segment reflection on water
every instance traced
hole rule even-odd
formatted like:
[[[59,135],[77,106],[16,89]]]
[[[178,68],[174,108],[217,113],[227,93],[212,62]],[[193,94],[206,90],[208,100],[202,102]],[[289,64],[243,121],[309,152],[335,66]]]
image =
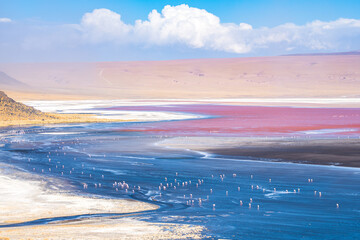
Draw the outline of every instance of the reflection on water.
[[[155,143],[161,140],[161,136],[115,130],[123,127],[130,123],[107,123],[105,124],[86,124],[52,127],[28,127],[20,135],[15,131],[1,141],[3,145],[0,152],[2,161],[16,165],[34,173],[65,179],[80,193],[94,193],[105,197],[132,198],[155,203],[160,205],[161,209],[142,215],[148,221],[154,221],[199,224],[207,227],[210,235],[216,238],[243,239],[320,239],[351,239],[360,238],[359,228],[360,224],[360,173],[359,169],[296,164],[246,161],[202,154],[185,150],[177,150],[158,147]],[[82,188],[84,183],[88,185],[87,189]],[[128,190],[124,183],[129,185]]]

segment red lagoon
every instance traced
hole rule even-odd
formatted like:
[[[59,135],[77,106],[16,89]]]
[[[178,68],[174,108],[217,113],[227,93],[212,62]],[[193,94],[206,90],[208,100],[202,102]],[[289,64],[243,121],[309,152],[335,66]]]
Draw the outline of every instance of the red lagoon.
[[[142,106],[120,107],[110,108],[114,110],[141,111],[161,111],[200,114],[208,117],[201,119],[173,121],[157,122],[139,125],[135,124],[126,128],[121,130],[150,132],[153,133],[157,132],[168,135],[195,136],[209,135],[230,136],[276,136],[307,135],[314,134],[318,136],[330,135],[334,136],[339,135],[347,135],[356,136],[360,134],[360,108],[311,108],[277,107],[243,106],[223,105],[177,105],[155,106]]]

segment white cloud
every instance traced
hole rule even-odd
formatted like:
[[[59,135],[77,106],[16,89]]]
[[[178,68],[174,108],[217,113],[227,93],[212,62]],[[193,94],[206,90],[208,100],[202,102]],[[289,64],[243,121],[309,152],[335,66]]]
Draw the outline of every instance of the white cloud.
[[[159,45],[163,44],[182,43],[194,48],[205,48],[240,53],[248,52],[247,46],[240,41],[238,41],[232,36],[234,30],[241,31],[246,31],[252,28],[250,25],[243,23],[239,25],[231,24],[221,24],[220,19],[216,16],[202,9],[189,7],[188,5],[183,4],[173,7],[168,5],[163,8],[161,14],[154,10],[148,15],[148,20],[144,21],[139,20],[135,22],[134,30],[135,36],[138,36],[142,39],[147,39],[150,43]]]
[[[96,9],[92,11],[94,12],[84,14],[81,21],[81,28],[84,34],[84,37],[89,39],[94,42],[109,41],[116,41],[124,37],[130,31],[131,27],[122,22],[120,14],[118,14],[110,10],[106,9]]]
[[[0,18],[0,23],[8,23],[13,21],[9,18]]]
[[[110,40],[119,43],[129,42],[149,45],[160,45],[183,44],[193,48],[203,48],[229,52],[244,53],[250,50],[243,42],[235,39],[233,35],[235,33],[251,30],[251,25],[244,23],[238,25],[234,24],[222,24],[218,17],[202,9],[189,7],[188,5],[183,4],[174,7],[166,5],[160,13],[154,10],[148,15],[148,21],[137,20],[134,25],[127,25],[121,19],[120,15],[107,9],[97,9],[90,13],[86,13],[83,17],[80,26],[85,38],[93,42],[109,41]]]
[[[250,24],[244,23],[237,24],[231,23],[221,23],[220,18],[203,9],[193,8],[183,4],[176,6],[165,5],[160,14],[156,9],[149,13],[147,20],[138,20],[132,25],[125,24],[121,19],[119,14],[107,9],[96,9],[90,13],[86,13],[83,17],[80,25],[84,38],[92,42],[111,41],[115,43],[134,43],[146,45],[155,45],[159,46],[179,44],[187,45],[192,48],[200,48],[235,53],[248,53],[257,49],[261,49],[273,47],[282,48],[285,52],[290,49],[297,50],[301,49],[318,50],[330,50],[338,48],[345,39],[347,42],[353,38],[360,39],[360,20],[354,19],[340,19],[328,22],[316,21],[303,25],[297,25],[289,23],[270,28],[265,27],[254,29]]]

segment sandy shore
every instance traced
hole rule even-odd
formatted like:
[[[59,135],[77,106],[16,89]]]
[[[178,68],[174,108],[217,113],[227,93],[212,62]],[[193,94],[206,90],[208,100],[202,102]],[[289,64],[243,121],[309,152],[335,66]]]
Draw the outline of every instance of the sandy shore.
[[[306,164],[333,165],[352,167],[360,167],[360,139],[320,139],[298,138],[266,138],[256,137],[252,138],[230,137],[175,137],[177,138],[166,139],[157,145],[177,148],[190,149],[196,151],[202,151],[207,153],[233,157],[268,161],[273,161],[290,162]]]
[[[14,126],[35,125],[55,124],[66,123],[91,123],[112,122],[122,122],[125,120],[117,119],[112,119],[98,118],[94,115],[69,114],[57,114],[55,115],[59,118],[53,119],[48,119],[40,120],[42,119],[24,120],[26,119],[18,120],[8,120],[10,121],[2,120],[0,122],[0,127]],[[136,121],[136,119],[129,119],[125,121],[127,122],[132,121]]]
[[[119,199],[106,199],[93,196],[83,196],[75,195],[63,190],[61,190],[66,183],[53,179],[45,179],[36,175],[32,175],[15,169],[7,165],[0,165],[0,192],[1,196],[0,201],[0,226],[15,223],[30,221],[38,219],[60,217],[87,214],[112,213],[130,213],[149,210],[154,210],[158,208],[156,205],[133,200]],[[98,217],[79,220],[67,221],[61,221],[44,225],[0,228],[0,239],[43,239],[161,239],[180,239],[188,237],[192,239],[201,238],[202,227],[198,226],[172,224],[148,223],[135,218],[121,218],[117,219],[108,217]]]

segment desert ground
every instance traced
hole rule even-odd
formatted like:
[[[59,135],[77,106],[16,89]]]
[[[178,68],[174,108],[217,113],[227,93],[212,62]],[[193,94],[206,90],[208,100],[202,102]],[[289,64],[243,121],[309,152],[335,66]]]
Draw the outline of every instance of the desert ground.
[[[37,98],[48,99],[96,99],[100,98],[113,99],[146,99],[163,98],[167,99],[212,98],[285,98],[289,97],[316,98],[356,98],[360,96],[358,90],[360,75],[360,55],[356,51],[354,54],[340,55],[281,56],[273,57],[231,58],[227,59],[200,59],[156,61],[112,62],[84,63],[0,63],[0,86],[3,90],[12,91],[8,94],[16,100],[27,100],[34,99],[34,92]]]

